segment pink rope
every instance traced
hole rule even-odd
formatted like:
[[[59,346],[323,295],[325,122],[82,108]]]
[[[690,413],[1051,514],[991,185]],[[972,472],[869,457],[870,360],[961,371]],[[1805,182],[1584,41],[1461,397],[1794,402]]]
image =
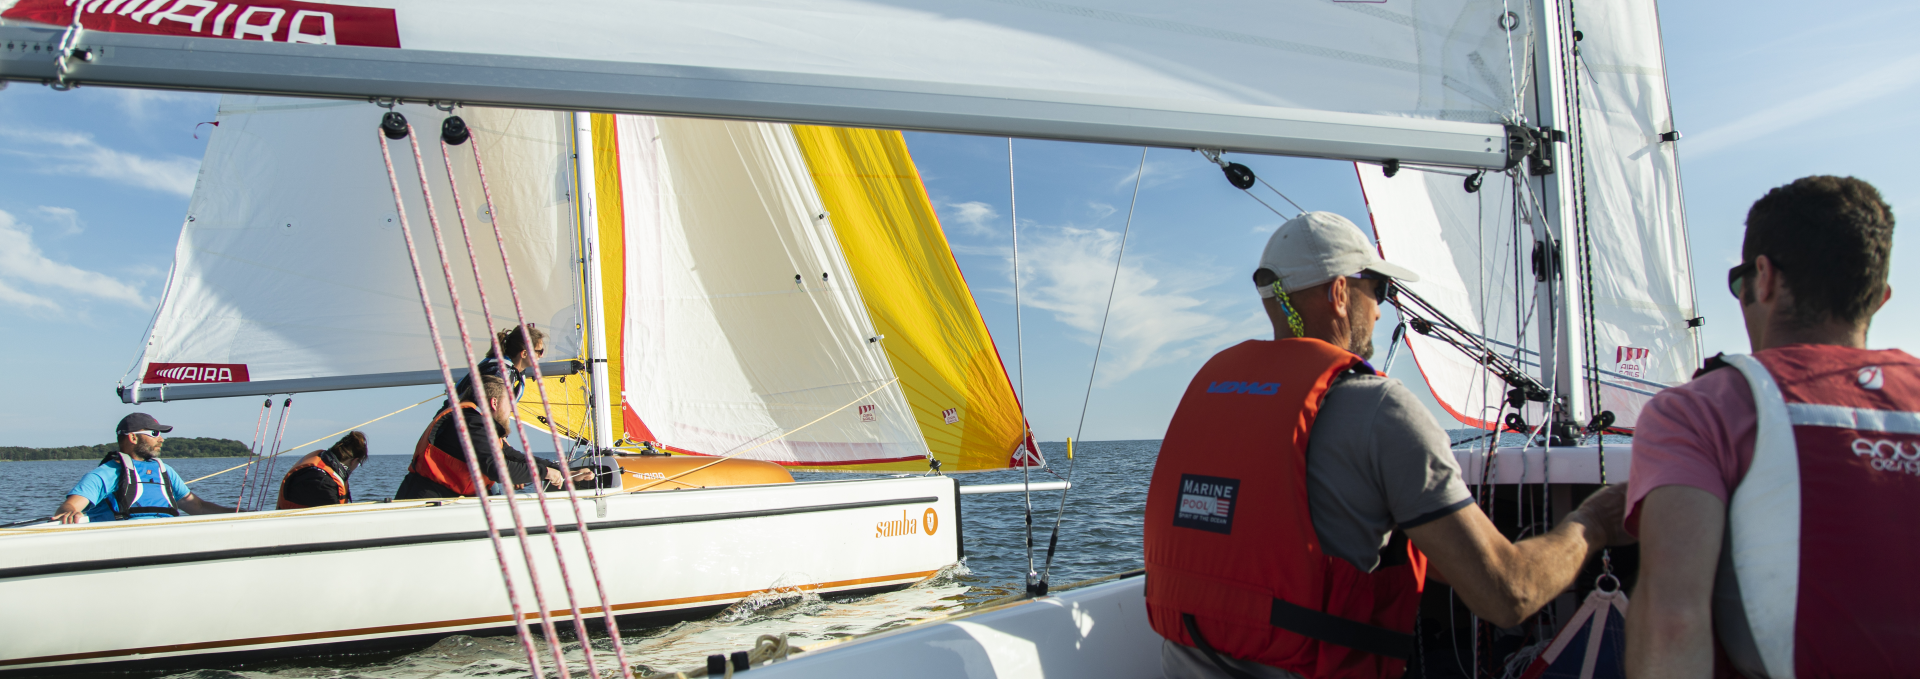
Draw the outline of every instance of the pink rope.
[[[570,474],[566,476],[564,484],[572,510],[576,526],[600,600],[606,628],[624,679],[631,679],[635,676],[620,636],[619,628],[582,512],[577,491]],[[471,138],[476,166],[488,212],[493,218],[495,238],[522,336],[523,346],[531,347],[531,337],[526,331],[528,324],[504,241],[500,234],[500,214],[495,210],[480,151],[478,134],[472,134]],[[545,387],[539,361],[534,360],[531,369],[556,454],[562,449],[560,434],[551,423],[556,422]],[[515,421],[524,445],[526,435],[523,426]],[[589,659],[589,671],[593,669],[590,649],[584,652]],[[581,619],[576,609],[576,621]]]
[[[512,579],[506,553],[492,514],[484,477],[478,467],[478,459],[460,411],[457,391],[433,313],[425,279],[410,232],[404,204],[385,133],[376,129],[394,196],[402,235],[410,258],[420,299],[446,391],[455,411],[452,417],[476,487],[476,493],[515,621],[517,635],[528,660],[532,677],[544,676]],[[409,137],[413,133],[409,125]],[[522,535],[523,553],[525,541]]]
[[[577,638],[581,642],[589,676],[593,679],[601,679],[588,642],[589,638],[563,550],[559,531],[551,515],[539,467],[534,458],[524,429],[515,418],[515,428],[526,458],[526,466],[534,488],[540,510],[561,576]],[[490,300],[482,283],[482,273],[446,141],[442,139],[440,146],[461,232],[478,292],[482,314],[497,362],[498,374],[502,381],[511,385],[507,364],[519,358],[507,356],[500,342],[491,311]],[[533,344],[523,341],[523,350],[532,350]],[[573,510],[578,522],[579,508],[576,501]],[[517,291],[509,280],[509,288],[517,299]],[[522,327],[523,340],[531,339]],[[561,448],[555,446],[557,456]]]
[[[259,461],[261,452],[260,448],[268,415],[271,409],[271,399],[269,398],[263,402],[263,406],[256,424],[256,432],[249,450],[252,457],[246,465],[234,507],[236,513],[241,511],[246,494],[247,486],[251,479],[255,464]]]
[[[485,397],[483,378],[473,380],[477,410],[489,425],[482,430],[498,471],[502,475],[501,486],[525,564],[544,633],[549,641],[549,649],[561,679],[570,679],[569,668],[564,661],[557,634],[538,574],[537,567],[513,488],[501,441],[494,427],[490,399]],[[412,149],[444,279],[447,284],[455,322],[460,335],[470,377],[483,375],[474,356],[473,345],[465,318],[444,237],[432,198],[423,156],[418,147],[417,136],[410,134],[408,139]],[[458,395],[449,398],[457,409]],[[483,282],[476,280],[476,287],[484,291]],[[542,481],[537,477],[530,481],[537,485]]]

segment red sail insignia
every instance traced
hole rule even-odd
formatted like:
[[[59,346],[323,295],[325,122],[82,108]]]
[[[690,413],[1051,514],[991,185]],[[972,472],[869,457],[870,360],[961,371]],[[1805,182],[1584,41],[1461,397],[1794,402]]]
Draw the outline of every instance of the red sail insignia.
[[[400,43],[395,10],[287,0],[242,0],[234,3],[215,0],[22,0],[0,14],[1,18],[64,26],[72,24],[76,10],[85,29],[111,32],[222,38],[246,40],[400,48]]]
[[[148,384],[207,383],[230,382],[250,382],[247,364],[177,363],[151,363],[141,382]]]

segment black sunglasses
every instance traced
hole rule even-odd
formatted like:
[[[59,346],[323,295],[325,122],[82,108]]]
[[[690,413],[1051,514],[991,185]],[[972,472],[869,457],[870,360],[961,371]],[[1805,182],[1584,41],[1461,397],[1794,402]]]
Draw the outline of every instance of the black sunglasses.
[[[1372,271],[1364,271],[1360,273],[1348,276],[1347,278],[1373,281],[1375,285],[1372,290],[1372,294],[1377,302],[1392,302],[1395,295],[1395,286],[1391,277]]]
[[[1736,299],[1744,301],[1743,293],[1746,279],[1758,271],[1755,262],[1749,261],[1731,268],[1728,272],[1728,289]],[[1772,261],[1773,268],[1778,271],[1780,267],[1777,261]]]

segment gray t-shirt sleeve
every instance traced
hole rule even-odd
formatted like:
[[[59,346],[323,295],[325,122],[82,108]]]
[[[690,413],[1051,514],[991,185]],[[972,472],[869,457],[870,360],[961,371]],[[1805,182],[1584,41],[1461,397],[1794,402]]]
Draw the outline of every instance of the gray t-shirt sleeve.
[[[1310,436],[1307,466],[1309,503],[1315,529],[1326,553],[1346,560],[1369,573],[1379,564],[1379,554],[1394,530],[1414,527],[1460,510],[1472,501],[1449,447],[1449,438],[1414,394],[1398,380],[1375,376],[1356,375],[1343,378],[1328,390]]]

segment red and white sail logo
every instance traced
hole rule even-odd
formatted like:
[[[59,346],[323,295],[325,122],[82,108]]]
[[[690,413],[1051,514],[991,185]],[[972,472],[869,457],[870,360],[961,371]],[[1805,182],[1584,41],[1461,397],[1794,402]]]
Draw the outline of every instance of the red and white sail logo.
[[[858,412],[862,422],[872,422],[876,421],[876,412],[877,406],[873,405],[859,405]]]
[[[348,45],[399,48],[400,43],[395,10],[287,0],[22,0],[0,14],[0,18],[28,21],[59,26],[71,25],[77,11],[83,28],[111,32],[206,37],[277,42]]]
[[[141,382],[149,384],[236,382],[250,382],[246,364],[176,363],[151,363]]]
[[[951,425],[959,423],[959,417],[956,408],[950,408],[942,411],[942,415],[945,423]]]
[[[1635,378],[1644,378],[1646,363],[1650,355],[1650,349],[1621,346],[1616,348],[1616,371],[1622,375]]]

